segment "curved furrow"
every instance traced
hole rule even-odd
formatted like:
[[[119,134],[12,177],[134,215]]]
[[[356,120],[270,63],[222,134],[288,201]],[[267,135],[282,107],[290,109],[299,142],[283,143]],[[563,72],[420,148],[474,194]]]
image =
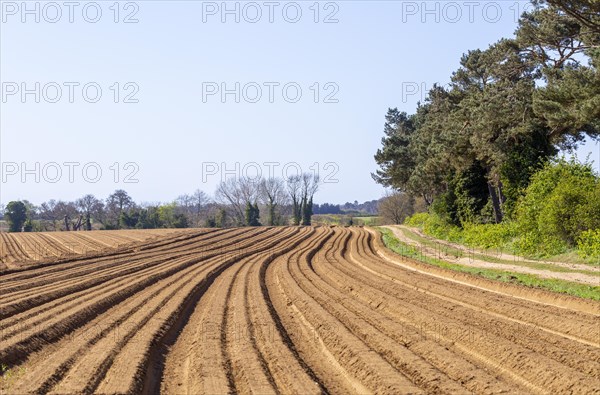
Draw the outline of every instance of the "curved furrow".
[[[11,270],[7,270],[0,273],[0,278],[4,282],[25,280],[51,273],[60,271],[86,263],[102,262],[110,259],[115,256],[122,256],[127,253],[132,255],[143,248],[152,249],[156,249],[162,246],[168,247],[173,244],[185,242],[187,240],[196,238],[208,233],[227,232],[226,230],[216,230],[212,232],[201,231],[192,231],[181,234],[176,234],[155,240],[153,239],[139,244],[141,245],[133,245],[126,249],[116,249],[110,248],[100,251],[96,254],[89,254],[89,256],[77,256],[66,259],[52,259],[44,261],[40,261],[33,265]]]
[[[405,311],[394,312],[398,304],[403,300],[410,300],[410,305],[420,309],[424,315],[430,315],[427,319],[417,323],[399,322],[404,330],[408,324],[420,328],[421,332],[433,332],[435,340],[438,332],[452,335],[457,343],[464,341],[467,346],[472,341],[472,337],[482,332],[501,337],[510,342],[518,344],[530,350],[553,359],[581,372],[597,377],[600,372],[599,349],[574,342],[542,331],[530,330],[510,321],[500,320],[452,303],[441,303],[433,298],[424,295],[403,284],[383,279],[363,269],[358,265],[341,260],[342,265],[329,267],[323,274],[330,277],[333,281],[347,277],[346,283],[353,284],[352,296],[372,303],[375,310],[388,311],[391,316],[405,321]],[[416,315],[414,310],[408,317]],[[450,318],[450,323],[443,321]]]
[[[139,330],[143,324],[148,322],[150,314],[156,314],[156,308],[164,305],[163,301],[173,296],[173,287],[177,285],[177,280],[195,270],[195,275],[199,276],[210,267],[210,262],[205,262],[202,268],[193,267],[180,271],[175,275],[159,281],[130,298],[115,306],[86,325],[74,331],[68,336],[68,340],[64,340],[53,346],[54,352],[47,359],[45,353],[41,352],[37,355],[30,356],[26,364],[35,367],[27,372],[30,377],[23,381],[23,385],[14,389],[26,392],[47,392],[59,383],[71,370],[94,368],[98,367],[90,359],[95,358],[106,357],[135,331]],[[38,363],[38,360],[51,362]],[[176,286],[175,291],[181,289]],[[85,387],[86,382],[80,387]]]
[[[0,232],[0,262],[1,262],[6,265],[8,263],[12,262],[12,255],[8,245],[8,241],[6,240],[7,234],[6,232]]]
[[[177,251],[198,243],[204,243],[227,238],[228,232],[223,232],[223,235],[216,234],[208,235],[202,233],[189,239],[187,239],[178,244],[170,244],[168,249],[162,250],[154,250],[145,254],[141,254],[130,251],[119,253],[113,255],[96,258],[93,257],[64,264],[59,264],[41,269],[35,268],[29,270],[26,277],[22,271],[17,279],[11,279],[10,276],[0,276],[3,280],[3,284],[0,288],[4,294],[22,289],[46,284],[49,282],[76,275],[85,274],[97,269],[104,267],[108,267],[120,263],[119,259],[143,259],[151,256],[152,252],[166,254]]]
[[[53,299],[53,301],[47,304],[42,305],[38,307],[27,310],[26,314],[32,313],[33,315],[37,315],[41,312],[45,310],[47,306],[53,303],[58,300],[62,302],[69,299],[72,294],[68,294],[65,298],[67,299]],[[23,316],[19,315],[14,315],[16,316],[11,316],[11,319],[5,320],[2,321],[2,328],[6,327],[6,323],[11,321],[14,317],[19,320],[23,320]],[[141,265],[150,258],[143,258],[135,259],[134,262]],[[168,257],[156,262],[156,263],[160,263],[169,261],[173,261],[176,257]],[[92,287],[88,288],[84,288],[81,292],[85,292],[88,290],[93,289]],[[224,243],[217,248],[217,250],[224,248]],[[115,278],[113,282],[121,280],[121,278]],[[219,251],[215,251],[211,256],[218,254]],[[204,253],[204,248],[199,252]],[[90,272],[85,272],[82,274],[87,274]],[[140,269],[144,269],[144,267],[140,267]],[[141,264],[137,262],[142,262]]]
[[[39,245],[29,238],[31,234],[23,233],[17,234],[11,236],[15,238],[15,241],[19,244],[21,249],[25,254],[23,261],[27,261],[34,260],[38,257],[39,251]]]
[[[10,234],[4,232],[0,232],[0,257],[2,258],[2,262],[9,267],[14,267],[13,263],[15,260],[15,254],[12,247],[10,243]]]
[[[39,237],[45,242],[44,245],[47,246],[47,251],[53,250],[52,255],[61,257],[71,255],[72,252],[66,247],[64,246],[64,242],[58,238],[53,235],[48,234],[44,233],[39,233]]]
[[[322,278],[341,289],[347,290],[349,296],[344,299],[336,299],[343,305],[361,312],[363,319],[368,320],[371,324],[435,368],[470,391],[478,393],[497,392],[523,392],[524,388],[499,379],[487,371],[487,367],[481,367],[477,360],[473,360],[456,349],[456,344],[463,342],[469,345],[474,334],[473,327],[452,325],[437,317],[430,314],[422,314],[414,307],[419,301],[402,291],[395,293],[390,282],[382,282],[380,289],[374,282],[369,272],[356,270],[356,266],[342,258],[341,249],[337,249],[334,254],[327,256],[326,264],[314,266]],[[416,380],[428,371],[425,367],[414,371],[418,364],[412,364],[406,368]],[[431,376],[434,387],[427,391],[432,392],[439,383],[435,380],[435,370]],[[419,380],[427,384],[427,375]],[[407,360],[411,356],[406,356],[399,360]],[[480,330],[476,325],[475,330],[478,334]],[[449,392],[462,392],[452,390]]]
[[[362,279],[349,278],[335,269],[343,257],[335,252],[343,250],[353,234],[345,230],[330,244],[311,262],[307,262],[302,272],[312,284],[322,292],[321,304],[339,319],[357,336],[385,358],[388,362],[405,375],[416,385],[429,393],[460,393],[472,391],[477,387],[472,383],[464,388],[458,383],[465,383],[466,376],[461,380],[448,376],[438,360],[431,362],[408,347],[406,337],[407,331],[394,318],[384,314],[377,309],[380,302],[374,299],[369,290],[361,286]],[[461,358],[454,356],[445,363],[458,365],[464,363]],[[489,376],[487,382],[478,382],[479,387],[489,388],[490,380]],[[496,386],[497,390],[507,390],[511,387]],[[395,303],[407,303],[407,300],[396,300]],[[338,303],[327,303],[327,300],[334,301]]]
[[[43,320],[39,325],[35,325],[22,332],[13,332],[11,337],[1,339],[0,344],[0,358],[4,362],[11,365],[22,361],[30,353],[41,349],[53,343],[64,335],[87,323],[89,319],[99,314],[103,314],[114,305],[120,303],[155,282],[168,277],[177,272],[197,262],[184,259],[173,261],[169,267],[158,270],[154,273],[142,274],[138,279],[121,282],[119,288],[111,288],[108,294],[104,292],[97,293],[92,299],[88,299],[86,305],[82,305],[76,301],[68,309],[57,315],[49,314],[51,318]]]
[[[21,243],[19,242],[17,233],[12,235],[9,235],[10,238],[13,246],[13,250],[17,253],[18,260],[15,262],[17,263],[28,260],[29,256],[27,252],[23,247]]]
[[[177,338],[166,360],[163,386],[168,392],[201,393],[209,393],[233,391],[236,385],[233,373],[226,368],[233,365],[227,345],[235,341],[241,328],[230,325],[229,314],[229,302],[232,295],[233,286],[239,279],[238,273],[246,268],[258,257],[268,256],[278,254],[286,246],[295,246],[307,237],[307,230],[296,230],[292,236],[284,236],[281,243],[275,244],[270,248],[243,260],[226,270],[216,281],[190,316],[188,325],[184,327],[182,332]]]
[[[116,245],[121,244],[118,242],[123,240],[115,237],[108,237],[98,233],[99,231],[93,233],[86,231],[82,232],[78,232],[77,235],[79,237],[86,243],[90,245],[94,245],[96,250],[98,251],[106,249],[112,249]],[[129,242],[135,242],[138,240],[129,240]]]
[[[155,253],[137,254],[127,254],[117,255],[101,261],[93,259],[81,262],[76,266],[70,266],[61,271],[55,271],[49,274],[36,277],[35,282],[28,279],[25,281],[20,280],[17,284],[12,283],[12,287],[8,286],[10,283],[4,285],[1,289],[4,295],[0,300],[1,302],[5,298],[13,300],[19,293],[22,289],[26,292],[40,292],[40,288],[48,285],[55,286],[59,281],[76,279],[92,272],[97,276],[104,270],[119,269],[125,263],[129,266],[143,260],[161,256],[178,257],[174,253],[181,251],[183,256],[185,253],[189,253],[190,246],[184,249],[174,248],[169,251],[160,251]],[[194,241],[193,246],[198,245],[202,247],[206,244],[228,239],[229,237],[225,235],[220,238],[218,237],[207,239],[200,237]]]
[[[316,249],[300,256],[298,260],[291,260],[286,271],[282,271],[280,279],[286,293],[290,294],[296,308],[304,318],[315,329],[325,345],[335,357],[343,368],[362,383],[366,387],[375,392],[384,392],[403,393],[408,392],[421,393],[422,391],[416,386],[403,374],[396,369],[382,356],[371,348],[336,316],[327,310],[328,305],[321,292],[308,281],[304,276],[300,267],[309,264],[314,255],[324,244],[329,238],[324,238]],[[326,328],[322,323],[326,323],[337,329]]]
[[[105,394],[326,393],[425,393],[438,394],[471,393],[600,393],[600,354],[598,305],[563,295],[488,281],[399,257],[384,248],[380,234],[369,228],[335,227],[260,227],[172,232],[126,231],[99,233],[60,233],[37,236],[0,234],[0,255],[5,259],[27,252],[38,239],[64,253],[67,244],[77,244],[76,251],[97,250],[89,255],[42,261],[34,267],[15,266],[0,273],[0,393]],[[125,244],[121,249],[104,249],[113,241]]]
[[[340,276],[349,276],[348,281],[356,284],[356,296],[362,296],[363,285],[358,283],[358,279],[368,287],[368,291],[377,290],[376,294],[381,298],[377,303],[394,306],[396,301],[388,299],[393,296],[399,299],[410,298],[412,306],[417,306],[426,311],[452,320],[459,324],[447,326],[451,328],[455,328],[455,332],[470,335],[474,334],[459,328],[477,328],[478,332],[483,331],[503,338],[512,343],[518,344],[532,351],[551,358],[572,368],[595,377],[600,376],[600,349],[574,342],[565,338],[532,328],[528,328],[513,322],[490,316],[483,312],[476,311],[454,303],[438,303],[435,299],[396,282],[392,283],[363,270],[356,265],[347,264],[339,268],[343,272]],[[427,323],[422,323],[421,326],[435,328],[435,319]]]
[[[279,259],[284,259],[288,254],[292,254],[294,250],[301,248],[300,243],[285,248],[279,255],[272,254],[257,265],[252,267],[249,274],[246,301],[246,309],[250,312],[251,336],[258,340],[257,346],[275,382],[277,388],[280,393],[295,393],[310,394],[325,393],[326,389],[321,381],[300,356],[290,338],[289,334],[285,329],[272,303],[266,283],[266,271],[268,267]],[[318,237],[315,233],[312,238]],[[302,241],[307,243],[308,238]]]
[[[40,305],[52,299],[95,286],[101,284],[114,278],[132,274],[142,270],[173,259],[177,259],[199,253],[192,250],[187,250],[178,254],[160,253],[161,259],[155,259],[153,256],[137,258],[133,260],[124,258],[118,260],[115,265],[111,265],[105,270],[92,271],[91,275],[74,276],[73,278],[67,277],[67,279],[61,282],[58,281],[45,284],[39,288],[26,289],[20,299],[13,294],[4,297],[12,302],[10,303],[4,302],[0,316],[1,317],[14,314],[21,311]],[[248,238],[252,237],[254,233],[250,233],[245,236],[234,241],[230,240],[215,247],[202,248],[198,251],[206,254],[217,253],[219,249],[228,248],[237,244],[245,242]],[[145,263],[140,265],[140,261]]]
[[[428,274],[414,271],[412,280],[424,284],[418,289],[423,293],[428,293],[445,300],[468,306],[476,310],[490,314],[522,324],[536,327],[554,334],[559,334],[571,340],[576,340],[596,347],[600,346],[597,334],[598,322],[600,316],[550,305],[544,305],[539,303],[505,295],[466,284],[454,283],[451,278],[447,279],[441,278],[434,274]],[[381,258],[376,252],[376,247],[372,245],[370,255],[361,257],[368,262],[373,262],[376,270],[393,278],[400,276],[399,280],[410,271],[398,265]],[[374,238],[369,232],[369,239],[371,243],[378,243],[378,238]],[[565,318],[558,320],[554,317]],[[437,268],[432,267],[432,271]],[[574,300],[578,299],[570,297]]]
[[[10,318],[0,321],[0,327],[4,339],[20,329],[24,331],[28,330],[35,325],[39,325],[47,319],[62,313],[70,308],[79,306],[79,302],[86,302],[101,294],[107,293],[118,287],[128,284],[130,280],[125,276],[116,276],[105,283],[90,287],[56,298],[49,302],[33,308],[29,309],[22,313],[10,316]],[[139,266],[140,272],[146,275],[152,275],[158,270],[162,270],[162,263],[167,262],[174,263],[176,257],[170,257],[170,258],[153,261],[153,265],[148,265],[144,266],[144,261],[150,258],[142,258],[133,260],[132,263]],[[151,268],[155,266],[158,268],[142,272],[143,268]],[[225,243],[218,247],[220,253],[225,247]],[[209,250],[202,249],[200,253],[204,253]],[[10,327],[19,324],[17,329]],[[212,253],[210,257],[214,256],[219,254]],[[28,320],[34,316],[35,320]],[[59,309],[55,309],[58,305]]]
[[[8,273],[0,273],[0,278],[3,282],[1,289],[5,289],[9,287],[17,289],[35,284],[47,282],[66,275],[71,275],[78,272],[75,270],[89,270],[94,267],[109,263],[113,263],[116,259],[132,259],[140,256],[133,248],[126,250],[113,250],[101,252],[97,255],[77,257],[68,261],[55,263],[24,269],[20,271]],[[187,235],[182,241],[181,236],[176,239],[172,239],[168,246],[163,249],[158,248],[154,250],[157,252],[167,252],[172,246],[184,243],[195,243],[203,241],[216,236],[216,232],[209,236],[206,233],[201,232]]]
[[[92,305],[80,306],[75,299],[70,309],[58,315],[50,311],[49,318],[34,326],[32,330],[14,334],[11,338],[0,340],[0,359],[7,364],[11,364],[21,360],[29,351],[39,349],[45,345],[51,343],[65,331],[69,331],[85,322],[90,316],[104,312],[113,304],[118,303],[138,292],[149,284],[169,276],[176,272],[196,263],[227,253],[239,254],[240,246],[247,249],[259,242],[268,239],[272,231],[262,231],[268,235],[260,235],[254,240],[249,241],[241,245],[237,244],[229,250],[223,250],[210,254],[200,254],[191,260],[186,257],[175,260],[167,260],[157,267],[151,267],[135,273],[131,279],[121,278],[109,280],[113,282],[119,282],[123,285],[116,289],[112,288],[108,293],[105,288],[108,284],[96,285],[104,290],[88,302]],[[22,321],[19,325],[26,325]],[[62,305],[58,305],[59,310]],[[35,315],[32,320],[36,319]]]
[[[363,307],[353,299],[350,293],[355,284],[349,283],[344,285],[341,290],[336,288],[319,277],[315,272],[313,266],[323,260],[323,254],[327,251],[327,246],[313,259],[300,261],[297,269],[292,266],[291,271],[296,278],[300,278],[307,285],[303,287],[322,307],[335,317],[355,336],[363,342],[372,350],[376,352],[400,373],[428,393],[459,393],[467,391],[437,369],[413,353],[371,323],[381,317],[377,317],[377,313],[372,311],[370,307]],[[329,244],[329,248],[339,249],[343,236],[343,232],[338,232],[337,237]]]
[[[72,235],[75,240],[76,238],[78,244],[82,245],[82,250],[80,254],[84,251],[88,251],[92,252],[100,250],[111,246],[103,243],[93,237],[93,236],[86,232],[77,232]],[[131,240],[127,243],[135,243],[137,240]]]
[[[218,278],[230,267],[244,260],[248,257],[269,250],[288,239],[291,234],[298,230],[290,229],[261,243],[257,243],[251,248],[240,250],[234,258],[226,260],[222,265],[212,271],[203,284],[195,284],[199,280],[193,279],[186,287],[193,287],[185,295],[184,302],[177,304],[173,302],[171,306],[161,309],[157,315],[158,319],[152,321],[153,325],[146,325],[142,331],[138,331],[114,359],[106,372],[105,379],[94,390],[100,393],[126,393],[155,392],[161,387],[159,381],[164,365],[163,354],[167,352],[181,330],[188,323],[193,310],[212,283]],[[163,325],[158,325],[161,321],[165,321]],[[149,361],[154,361],[150,365]]]
[[[547,316],[549,311],[554,314],[568,318],[567,322],[578,321],[594,325],[600,318],[600,305],[596,301],[574,297],[569,295],[544,290],[536,288],[489,280],[471,275],[437,267],[395,254],[385,247],[381,234],[374,230],[368,229],[370,235],[372,256],[377,259],[380,265],[395,270],[409,271],[423,278],[427,285],[442,284],[446,287],[451,284],[450,291],[459,288],[480,297],[472,299],[481,304],[487,302],[488,307],[496,307],[496,304],[491,302],[501,301],[500,305],[508,315],[513,312],[518,316],[513,318],[526,321],[527,314],[519,314],[523,305],[527,305],[527,310],[531,313],[536,313],[536,318]],[[569,334],[568,329],[562,333]]]
[[[270,328],[264,328],[265,325],[270,325],[269,321],[254,321],[250,315],[251,306],[258,304],[260,300],[249,300],[248,295],[249,282],[250,278],[249,273],[254,268],[258,268],[260,261],[270,256],[258,255],[249,260],[237,274],[234,280],[229,300],[225,322],[226,343],[227,359],[231,366],[232,376],[236,393],[273,393],[284,390],[285,386],[279,387],[275,376],[280,377],[269,368],[269,364],[266,357],[260,350],[259,343],[265,339],[263,335],[269,335]],[[303,235],[273,250],[268,254],[277,256],[283,254],[290,249],[289,246],[295,246],[315,232],[313,228],[309,231],[302,229]],[[321,233],[322,229],[317,229],[315,233]],[[275,369],[277,365],[271,365]]]
[[[585,374],[525,348],[506,339],[485,331],[483,327],[483,331],[478,333],[478,336],[471,336],[464,346],[463,353],[469,354],[488,366],[493,370],[498,370],[512,379],[523,384],[532,391],[543,393],[550,389],[562,391],[578,383],[583,386],[590,381]],[[355,240],[357,240],[348,253],[350,259],[355,263],[364,266],[369,261],[370,257],[366,255],[364,251],[368,251],[369,233]],[[424,317],[431,316],[432,311],[440,301],[430,300],[427,304],[428,308],[423,308],[420,314]],[[440,321],[454,327],[460,327],[462,323],[456,319],[439,317]],[[413,305],[409,311],[413,314],[417,314],[417,307]],[[398,269],[396,275],[402,274]],[[426,300],[426,296],[420,295]]]
[[[327,345],[323,336],[332,331],[336,333],[336,326],[329,322],[324,321],[313,326],[302,313],[296,305],[300,301],[298,297],[288,295],[290,289],[281,279],[281,274],[287,272],[289,262],[296,262],[303,255],[317,252],[326,241],[320,239],[312,241],[297,249],[283,259],[277,260],[266,269],[265,282],[268,289],[269,298],[285,332],[289,337],[296,352],[318,378],[327,391],[333,393],[352,393],[367,394],[372,392],[363,383],[341,364],[331,350],[332,345]]]
[[[10,263],[8,264],[14,265],[15,263],[25,259],[25,255],[19,248],[11,234],[3,232],[0,232],[0,235],[3,239],[4,243],[6,247],[6,254],[7,252],[5,263]]]
[[[155,283],[115,306],[89,324],[77,330],[71,340],[58,347],[58,351],[50,364],[42,364],[41,369],[45,369],[44,375],[39,372],[32,372],[33,379],[37,377],[38,390],[46,391],[62,379],[57,391],[62,392],[89,392],[91,388],[98,384],[97,379],[103,377],[102,370],[108,367],[120,348],[140,330],[153,323],[154,317],[162,311],[170,300],[185,287],[189,287],[191,283],[190,278],[202,280],[206,277],[201,273],[208,273],[228,261],[232,262],[238,259],[239,251],[233,251],[214,257],[200,265],[194,265],[175,273],[171,276]],[[96,335],[90,339],[85,332]],[[41,384],[39,377],[48,378]],[[172,302],[172,307],[178,303]]]

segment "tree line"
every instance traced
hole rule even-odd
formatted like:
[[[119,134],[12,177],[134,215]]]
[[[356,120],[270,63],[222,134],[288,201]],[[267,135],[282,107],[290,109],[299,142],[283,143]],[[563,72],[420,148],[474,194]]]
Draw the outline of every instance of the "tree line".
[[[513,214],[516,203],[529,185],[532,175],[561,150],[575,149],[586,137],[597,139],[600,133],[600,75],[597,68],[600,63],[600,2],[585,0],[533,1],[534,9],[521,15],[514,38],[503,38],[484,50],[471,50],[462,56],[459,68],[453,73],[447,86],[435,85],[428,93],[424,103],[419,103],[414,113],[410,115],[395,108],[387,111],[381,148],[376,152],[375,159],[380,168],[372,176],[378,183],[421,197],[430,205],[434,204],[454,222],[502,222],[505,217]]]
[[[258,226],[263,225],[311,225],[311,217],[313,213],[313,198],[319,188],[320,182],[318,175],[307,173],[291,176],[286,179],[276,178],[261,179],[241,178],[229,178],[218,185],[214,199],[201,190],[178,196],[173,202],[161,204],[146,203],[137,205],[125,190],[117,190],[104,200],[88,194],[74,201],[50,200],[37,206],[26,200],[8,202],[3,211],[3,217],[7,220],[10,232],[31,231],[81,230],[104,229],[137,229],[205,227]]]

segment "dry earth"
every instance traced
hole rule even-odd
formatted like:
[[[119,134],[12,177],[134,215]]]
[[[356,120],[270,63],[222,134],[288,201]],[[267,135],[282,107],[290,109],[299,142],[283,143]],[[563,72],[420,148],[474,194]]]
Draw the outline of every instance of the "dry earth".
[[[79,255],[93,255],[97,253],[105,253],[129,247],[136,243],[171,234],[188,232],[188,230],[172,229],[153,229],[151,230],[126,230],[63,232],[8,233],[0,231],[0,270],[15,269],[26,266],[34,266],[40,263],[53,262],[58,260],[72,258]]]
[[[258,228],[201,230],[165,235],[125,250],[0,273],[0,358],[3,368],[2,393],[104,394],[327,393],[386,393],[391,394],[414,393],[506,393],[573,394],[600,393],[600,315],[599,303],[508,284],[499,284],[403,259],[385,249],[377,232],[362,228],[326,227]]]

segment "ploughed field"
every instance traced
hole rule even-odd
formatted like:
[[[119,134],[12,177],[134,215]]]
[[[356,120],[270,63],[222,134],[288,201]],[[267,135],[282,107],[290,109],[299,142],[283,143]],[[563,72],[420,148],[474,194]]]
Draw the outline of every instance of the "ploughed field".
[[[377,232],[364,228],[324,227],[262,227],[219,230],[197,230],[162,235],[126,249],[0,272],[0,359],[2,366],[1,393],[101,393],[105,394],[140,393],[190,394],[241,393],[339,393],[453,393],[600,393],[599,304],[566,296],[495,283],[401,259],[385,249]]]
[[[127,247],[139,242],[166,235],[176,233],[186,232],[188,230],[164,229],[153,229],[151,230],[119,230],[86,232],[82,231],[76,232],[58,232],[12,233],[0,232],[0,270],[11,269],[26,266],[30,266],[39,262],[66,259],[79,255],[93,255],[97,253],[105,253]]]

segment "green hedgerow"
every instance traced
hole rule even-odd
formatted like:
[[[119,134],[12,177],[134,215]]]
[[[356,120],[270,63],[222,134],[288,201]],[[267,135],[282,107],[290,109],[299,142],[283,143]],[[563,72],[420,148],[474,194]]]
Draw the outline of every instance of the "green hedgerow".
[[[579,255],[583,258],[588,259],[600,260],[600,229],[591,229],[581,233],[578,240],[578,251]]]

